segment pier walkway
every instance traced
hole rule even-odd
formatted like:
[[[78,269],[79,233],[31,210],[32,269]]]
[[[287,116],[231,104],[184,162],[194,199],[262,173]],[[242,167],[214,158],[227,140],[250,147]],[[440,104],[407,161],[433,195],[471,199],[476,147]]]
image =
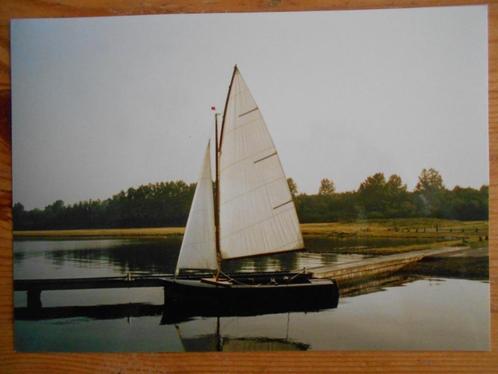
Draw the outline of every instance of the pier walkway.
[[[165,287],[163,279],[165,275],[159,276],[145,276],[133,277],[129,276],[113,277],[91,278],[52,279],[32,279],[14,280],[14,291],[27,291],[27,300],[29,308],[41,308],[41,292],[48,290],[62,290],[85,289],[118,288],[153,287]],[[165,276],[172,276],[171,273]]]
[[[412,263],[419,261],[425,257],[447,254],[464,251],[469,247],[446,247],[444,248],[412,251],[404,253],[390,255],[378,256],[359,260],[340,264],[311,268],[307,269],[319,278],[328,278],[335,279],[338,283],[347,282],[366,277],[373,276],[384,273],[394,272]]]

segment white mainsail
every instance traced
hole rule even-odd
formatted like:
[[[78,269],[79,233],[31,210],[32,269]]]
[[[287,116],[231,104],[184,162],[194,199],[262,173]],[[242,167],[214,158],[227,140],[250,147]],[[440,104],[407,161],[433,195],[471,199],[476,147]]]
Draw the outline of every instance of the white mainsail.
[[[210,153],[210,143],[208,143],[205,153],[200,175],[196,188],[187,223],[182,243],[175,273],[178,274],[181,269],[217,269],[214,212],[213,189],[212,183]]]
[[[239,71],[235,68],[231,87],[228,98],[221,138],[220,171],[220,205],[219,209],[220,219],[220,251],[223,259],[227,259],[301,249],[304,245],[293,200],[276,150],[263,118],[250,92]]]

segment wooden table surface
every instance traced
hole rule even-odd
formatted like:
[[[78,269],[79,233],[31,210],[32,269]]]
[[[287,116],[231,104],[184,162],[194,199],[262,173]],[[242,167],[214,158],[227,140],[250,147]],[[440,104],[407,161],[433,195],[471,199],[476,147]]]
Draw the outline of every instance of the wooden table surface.
[[[0,5],[0,373],[29,372],[105,372],[116,373],[132,371],[145,372],[224,372],[243,373],[304,372],[309,373],[332,372],[456,372],[498,373],[497,294],[496,282],[498,274],[497,258],[496,254],[498,206],[497,196],[498,144],[497,134],[498,116],[498,1],[448,0],[244,0],[172,0],[168,1],[154,0],[30,0],[1,0]],[[491,327],[492,352],[311,352],[211,353],[87,354],[15,353],[13,347],[12,273],[12,233],[11,210],[12,201],[10,99],[9,22],[11,18],[33,18],[151,14],[242,11],[283,11],[349,9],[451,5],[464,5],[468,4],[489,4],[489,128],[490,152],[490,268],[492,329]]]

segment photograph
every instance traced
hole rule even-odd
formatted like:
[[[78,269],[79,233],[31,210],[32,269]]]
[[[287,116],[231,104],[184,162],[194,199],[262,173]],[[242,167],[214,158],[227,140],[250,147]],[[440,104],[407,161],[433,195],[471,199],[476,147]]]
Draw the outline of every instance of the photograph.
[[[400,9],[286,12],[183,14],[11,20],[13,288],[14,306],[14,349],[19,352],[380,351],[488,351],[490,347],[488,77],[488,9],[486,5]]]

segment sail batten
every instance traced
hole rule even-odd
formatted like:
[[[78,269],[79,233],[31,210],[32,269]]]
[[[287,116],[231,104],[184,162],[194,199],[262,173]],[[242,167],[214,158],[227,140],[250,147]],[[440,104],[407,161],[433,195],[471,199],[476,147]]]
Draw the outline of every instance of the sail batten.
[[[240,194],[233,197],[229,200],[226,200],[225,203],[227,203],[240,197],[249,192],[253,192],[257,190],[265,187],[267,185],[265,184],[263,185],[257,186],[250,190]],[[283,178],[281,177],[279,177],[274,180],[271,182],[275,182]]]
[[[217,268],[215,234],[214,209],[213,191],[211,170],[210,145],[208,142],[205,153],[199,179],[196,188],[185,231],[182,243],[175,273],[178,274],[181,269],[208,269],[213,270]]]
[[[241,114],[239,114],[239,118],[242,117],[259,109],[260,108],[256,107],[248,111]]]
[[[220,249],[223,259],[237,258],[295,250],[303,248],[303,242],[295,207],[279,157],[260,111],[239,71],[235,68],[225,106],[220,154],[220,192],[219,211]]]
[[[237,165],[241,160],[237,160],[230,164],[227,164],[223,166],[222,171],[224,171],[232,167]],[[247,157],[247,159],[251,159],[255,156],[251,155]],[[270,151],[274,149],[275,148],[269,148],[268,151]],[[257,163],[258,160],[257,160],[253,162],[256,163]]]

